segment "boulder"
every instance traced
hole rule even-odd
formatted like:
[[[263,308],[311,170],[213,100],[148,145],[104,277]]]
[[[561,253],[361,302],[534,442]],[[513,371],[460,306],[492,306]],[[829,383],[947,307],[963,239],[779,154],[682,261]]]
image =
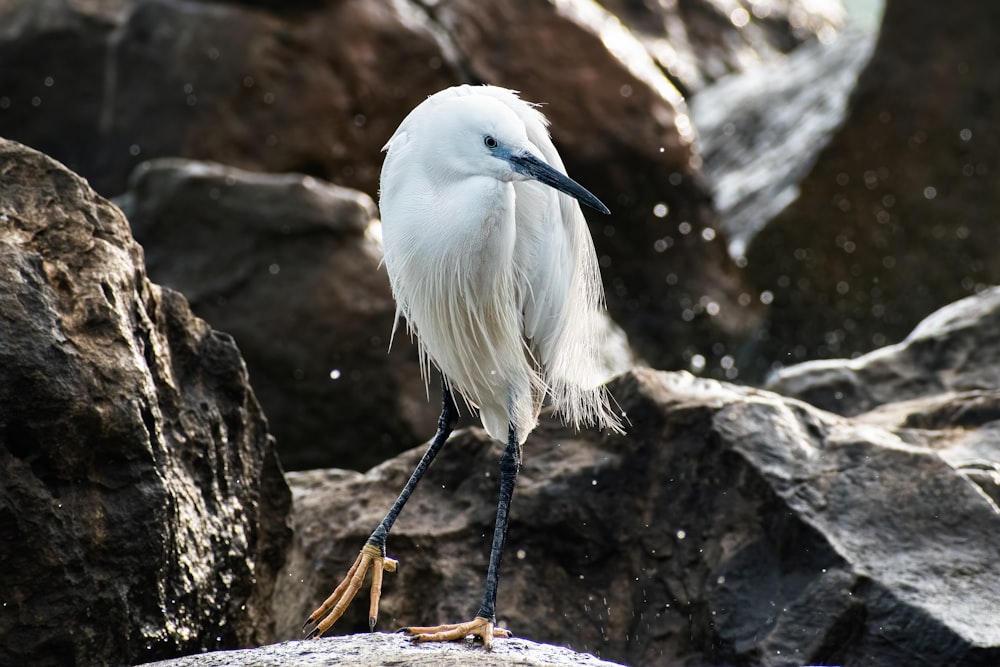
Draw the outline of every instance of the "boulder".
[[[858,75],[870,58],[876,35],[848,29],[830,43],[817,42],[801,46],[786,57],[724,79],[698,92],[689,101],[691,119],[698,133],[697,145],[703,162],[703,170],[728,241],[730,254],[743,265],[748,244],[762,228],[799,195],[799,187],[814,165],[820,152],[844,121],[848,99],[857,82]],[[746,367],[751,360],[745,359],[740,367]]]
[[[332,466],[364,470],[422,441],[432,433],[440,405],[428,399],[414,348],[404,331],[394,339],[392,353],[388,353],[395,309],[387,276],[382,268],[376,207],[367,195],[301,175],[253,173],[213,163],[164,158],[143,164],[133,174],[127,194],[119,200],[145,253],[150,278],[184,293],[197,314],[233,336],[245,358],[255,390],[268,417],[286,469]]]
[[[985,439],[996,421],[957,428],[946,419],[922,428],[854,421],[772,393],[674,373],[637,368],[611,385],[631,424],[627,436],[572,431],[547,421],[528,440],[514,501],[498,599],[498,619],[519,637],[566,646],[627,664],[754,665],[835,664],[844,666],[912,664],[918,654],[923,664],[994,665],[1000,658],[1000,615],[986,594],[1000,577],[1000,513],[993,498],[940,453],[978,431]],[[432,466],[390,535],[387,552],[401,564],[384,582],[379,628],[467,620],[479,606],[491,539],[501,447],[476,428],[455,435]],[[363,474],[343,471],[311,471],[289,475],[295,498],[296,540],[274,599],[279,637],[295,637],[306,615],[332,590],[409,475],[421,452],[414,449]],[[356,633],[368,625],[365,591],[333,630]]]
[[[563,648],[515,639],[496,643],[489,653],[469,642],[457,643],[415,644],[403,636],[381,633],[367,633],[307,641],[292,641],[251,649],[207,653],[148,664],[143,667],[256,667],[264,664],[274,667],[369,667],[373,665],[405,665],[409,667],[462,667],[472,663],[484,667],[620,667],[619,665]]]
[[[173,156],[213,160],[238,167],[270,172],[302,172],[375,193],[380,149],[408,108],[458,78],[417,10],[404,4],[365,1],[280,3],[153,0],[105,0],[101,2],[4,3],[0,8],[0,62],[9,63],[0,74],[0,135],[15,138],[66,162],[106,196],[121,194],[135,165],[154,157]]]
[[[752,239],[747,248],[747,277],[759,290],[773,297],[765,328],[769,333],[756,353],[785,365],[814,358],[853,357],[904,337],[924,316],[938,308],[1000,282],[1000,265],[995,260],[1000,230],[996,216],[987,213],[1000,206],[1000,133],[994,120],[1000,113],[1000,72],[986,54],[996,54],[995,26],[1000,22],[1000,5],[993,3],[960,3],[946,10],[899,0],[887,0],[879,38],[850,98],[845,117],[799,185],[799,195]]]
[[[145,275],[142,252],[121,212],[60,163],[14,142],[0,139],[0,571],[0,664],[63,665],[124,664],[210,649],[246,646],[271,640],[274,630],[268,602],[290,538],[290,497],[264,417],[248,383],[246,368],[232,339],[194,316],[181,294],[152,284]]]
[[[845,20],[843,4],[838,0],[803,2],[796,0],[742,3],[721,3],[705,0],[682,2],[630,2],[626,0],[603,0],[601,4],[620,18],[644,45],[671,80],[686,95],[693,95],[712,83],[729,75],[757,69],[761,64],[780,61],[781,56],[806,43],[832,41]]]
[[[945,307],[926,318],[901,342],[853,359],[829,359],[806,362],[781,369],[770,378],[767,386],[770,390],[807,401],[825,410],[848,416],[858,415],[888,404],[957,393],[994,390],[1000,386],[1000,288],[994,287]]]

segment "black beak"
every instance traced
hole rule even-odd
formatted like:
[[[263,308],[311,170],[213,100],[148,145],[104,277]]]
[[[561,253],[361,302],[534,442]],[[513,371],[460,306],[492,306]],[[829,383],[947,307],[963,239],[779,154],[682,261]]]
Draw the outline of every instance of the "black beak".
[[[508,157],[509,162],[515,171],[564,193],[576,199],[580,202],[604,214],[610,214],[609,209],[595,196],[578,183],[554,168],[533,154],[527,151],[521,151]]]

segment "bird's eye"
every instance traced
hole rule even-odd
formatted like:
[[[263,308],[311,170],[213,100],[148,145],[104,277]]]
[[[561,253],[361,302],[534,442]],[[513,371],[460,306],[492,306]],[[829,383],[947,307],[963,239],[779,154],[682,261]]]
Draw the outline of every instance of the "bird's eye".
[[[490,135],[486,135],[483,140],[485,146],[490,149],[494,149],[498,147],[498,141],[494,137]]]

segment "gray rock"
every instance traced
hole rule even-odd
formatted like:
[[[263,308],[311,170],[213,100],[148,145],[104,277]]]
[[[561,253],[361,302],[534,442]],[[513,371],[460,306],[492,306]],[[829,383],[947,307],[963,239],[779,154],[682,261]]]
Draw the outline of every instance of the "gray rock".
[[[493,649],[488,652],[470,642],[434,644],[417,644],[398,634],[367,633],[315,640],[293,641],[246,650],[209,653],[153,663],[144,667],[256,667],[262,665],[277,667],[362,667],[376,666],[391,667],[459,667],[472,664],[488,667],[612,667],[616,664],[563,648],[516,639],[511,639],[495,643]]]
[[[887,0],[878,40],[850,98],[845,117],[799,186],[799,194],[747,244],[747,278],[773,298],[765,329],[770,333],[755,352],[763,358],[789,364],[816,358],[852,357],[901,339],[928,313],[1000,282],[1000,263],[995,261],[1000,225],[996,216],[982,214],[1000,207],[1000,130],[994,120],[1000,115],[1000,70],[995,66],[996,44],[994,26],[1000,24],[1000,3],[956,3],[947,9],[900,0]],[[825,86],[825,81],[808,83],[810,89]]]
[[[844,21],[844,8],[840,0],[801,2],[797,0],[777,0],[749,6],[725,5],[703,0],[683,2],[637,2],[625,0],[603,0],[601,4],[617,15],[644,44],[670,78],[687,95],[693,95],[726,75],[756,69],[762,63],[772,63],[801,44],[820,39],[831,40]]]
[[[435,423],[439,406],[427,400],[415,349],[405,334],[396,336],[391,354],[387,354],[395,309],[386,272],[379,268],[381,253],[376,206],[366,194],[296,174],[274,175],[249,172],[217,164],[165,158],[142,164],[131,177],[129,192],[120,200],[137,240],[144,246],[150,278],[185,293],[197,315],[233,336],[245,358],[258,395],[277,441],[283,464],[292,469],[326,466],[366,469],[424,440]]]
[[[1000,386],[1000,288],[994,287],[945,307],[926,318],[900,343],[880,349],[854,359],[832,359],[807,362],[782,369],[772,376],[767,385],[770,390],[807,401],[825,410],[848,416],[854,416],[888,404],[958,392],[995,389]],[[956,425],[962,425],[962,420],[953,415],[947,420]],[[961,403],[966,404],[970,401],[967,395]]]
[[[698,132],[698,142],[706,180],[710,185],[722,228],[726,231],[731,255],[745,260],[746,245],[766,224],[799,196],[799,186],[845,117],[849,95],[855,86],[859,72],[868,63],[876,35],[845,30],[830,44],[812,43],[795,50],[785,58],[722,80],[698,92],[690,101],[691,119]]]
[[[85,181],[53,160],[19,144],[0,139],[0,605],[0,665],[117,665],[213,648],[244,646],[270,640],[274,633],[268,602],[290,538],[288,519],[291,501],[262,412],[248,384],[246,368],[232,339],[193,316],[182,295],[148,282],[141,251],[120,211],[92,191]]]
[[[529,438],[514,503],[498,602],[498,617],[518,636],[586,651],[631,665],[834,664],[846,666],[919,664],[994,665],[1000,658],[1000,617],[987,593],[1000,576],[1000,514],[993,499],[939,454],[955,430],[943,413],[938,429],[901,428],[891,423],[853,422],[777,394],[638,368],[611,387],[632,423],[627,436],[575,433],[546,422]],[[383,628],[466,620],[478,606],[492,531],[500,446],[475,429],[456,434],[432,467],[389,536],[388,552],[400,560],[399,570],[385,579],[379,625]],[[274,599],[279,636],[294,637],[307,613],[329,593],[401,487],[421,452],[415,449],[364,474],[314,471],[290,476],[295,495],[296,541]],[[334,630],[353,633],[366,627],[367,602],[357,600]]]

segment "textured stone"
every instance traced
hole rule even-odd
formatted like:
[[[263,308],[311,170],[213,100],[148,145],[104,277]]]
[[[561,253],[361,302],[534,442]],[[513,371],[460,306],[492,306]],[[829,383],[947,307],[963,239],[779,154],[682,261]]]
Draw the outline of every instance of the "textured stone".
[[[888,404],[955,393],[996,389],[1000,384],[1000,288],[991,288],[979,294],[946,306],[928,317],[902,342],[853,359],[832,359],[807,362],[782,369],[769,380],[768,389],[801,399],[831,412],[851,416]],[[961,426],[963,420],[953,415],[945,421]]]
[[[994,665],[1000,657],[1000,616],[994,600],[984,594],[1000,576],[1000,511],[976,480],[938,453],[955,429],[943,416],[937,430],[847,420],[772,393],[638,368],[611,387],[632,423],[627,437],[571,432],[547,422],[529,438],[513,507],[498,602],[499,620],[520,637],[572,647],[628,664],[884,665],[917,664]],[[500,445],[469,429],[448,443],[403,512],[389,539],[388,551],[401,565],[384,583],[380,628],[465,620],[478,608],[492,532]],[[307,613],[330,592],[392,501],[421,453],[415,449],[365,474],[318,470],[291,476],[295,497],[296,541],[274,600],[279,636],[294,637]],[[357,600],[335,630],[360,632],[367,624],[367,602]]]
[[[761,63],[776,62],[784,54],[804,43],[817,40],[831,41],[844,20],[844,9],[840,0],[823,0],[808,2],[793,0],[746,1],[722,3],[711,0],[643,2],[623,0],[603,0],[602,4],[617,15],[643,43],[671,79],[685,95],[695,94],[706,86],[730,74],[757,69]]]
[[[698,145],[703,162],[703,173],[712,190],[715,204],[733,256],[745,261],[746,245],[764,226],[798,196],[800,184],[814,165],[818,155],[844,120],[848,100],[861,69],[868,63],[876,35],[846,31],[830,44],[816,43],[803,46],[784,58],[727,78],[697,93],[689,102],[691,117],[699,136]]]
[[[268,601],[289,540],[290,498],[263,415],[247,381],[246,369],[232,340],[192,315],[182,295],[150,284],[144,271],[142,253],[120,211],[92,191],[84,181],[57,162],[16,143],[0,139],[0,571],[0,664],[65,665],[122,664],[211,648],[248,646],[274,636]]]
[[[294,641],[245,650],[209,653],[153,663],[145,667],[256,667],[264,664],[274,667],[366,667],[373,665],[388,667],[460,667],[471,664],[484,667],[615,667],[615,663],[600,660],[591,655],[577,653],[563,648],[514,639],[498,643],[488,652],[467,642],[417,645],[401,635],[378,633],[367,633],[310,641]]]
[[[995,121],[1000,113],[1000,70],[994,66],[997,51],[994,28],[1000,21],[1000,5],[993,3],[958,3],[946,9],[899,0],[887,0],[881,30],[874,51],[849,101],[846,117],[800,186],[800,195],[762,230],[747,247],[748,276],[758,288],[774,294],[767,327],[769,335],[756,352],[786,365],[807,359],[855,356],[904,337],[921,318],[946,304],[1000,282],[1000,265],[996,261],[1000,231],[996,216],[983,214],[1000,206],[1000,132]]]
[[[233,336],[247,361],[253,383],[277,439],[283,465],[292,469],[325,466],[366,469],[424,440],[435,423],[440,405],[428,400],[414,349],[405,335],[396,336],[391,354],[387,354],[395,309],[386,272],[378,267],[381,260],[375,204],[364,194],[299,175],[273,175],[248,172],[216,164],[162,158],[142,165],[132,177],[127,195],[120,200],[139,242],[144,245],[150,278],[184,292],[199,315]]]

